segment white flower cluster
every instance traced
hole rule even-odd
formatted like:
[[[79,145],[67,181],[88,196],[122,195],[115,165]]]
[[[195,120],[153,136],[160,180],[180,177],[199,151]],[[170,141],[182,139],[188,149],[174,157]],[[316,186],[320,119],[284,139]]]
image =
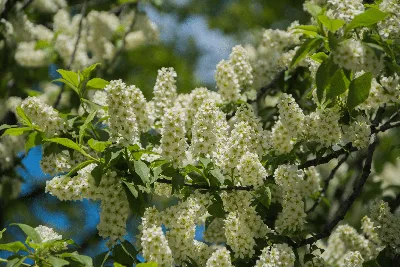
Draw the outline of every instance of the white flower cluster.
[[[212,267],[216,266],[225,267],[231,267],[233,266],[231,262],[230,256],[230,252],[224,247],[219,247],[211,256],[211,257],[207,260],[206,267]]]
[[[350,1],[344,0],[328,0],[327,11],[326,13],[328,17],[329,17],[333,19],[341,19],[347,22],[350,22],[355,16],[364,12],[364,8],[363,1],[361,0],[354,0]]]
[[[177,96],[176,82],[176,78],[177,74],[174,69],[170,67],[171,68],[162,68],[158,70],[158,74],[155,86],[153,91],[154,95],[153,100],[156,119],[162,119],[166,111],[166,110],[174,106],[174,102]]]
[[[238,45],[238,46],[233,47],[229,60],[223,60],[219,62],[216,69],[215,78],[217,85],[218,91],[222,99],[227,102],[236,101],[240,99],[241,97],[240,93],[241,89],[245,89],[242,91],[250,90],[253,82],[252,68],[249,57],[246,50],[242,46]]]
[[[305,123],[307,131],[306,132],[308,136],[311,140],[315,141],[326,147],[328,147],[340,143],[341,137],[342,139],[342,134],[339,122],[340,116],[340,111],[338,107],[334,106],[335,107],[322,109],[318,108],[315,112],[310,113],[309,115],[305,116]]]
[[[263,249],[259,259],[256,263],[255,267],[293,267],[295,262],[295,256],[291,248],[286,244],[274,244],[274,245],[266,247]]]
[[[71,59],[73,52],[75,55],[71,68],[75,70],[84,68],[94,63],[99,62],[109,61],[114,57],[117,50],[118,41],[126,36],[124,49],[131,50],[135,49],[146,43],[154,41],[158,38],[158,31],[156,26],[146,17],[140,14],[123,12],[119,17],[114,14],[109,12],[92,10],[83,19],[81,24],[82,14],[76,14],[72,18],[66,8],[67,3],[63,0],[35,0],[32,4],[32,8],[45,13],[56,13],[53,18],[53,28],[50,29],[43,25],[31,23],[24,13],[10,20],[11,25],[6,21],[1,22],[9,27],[7,37],[9,40],[14,39],[18,42],[15,57],[16,61],[21,65],[25,67],[40,67],[49,65],[54,57],[54,51],[57,52],[66,66],[70,64]],[[133,19],[139,20],[132,32],[124,32],[128,29],[131,29],[130,25]],[[37,41],[45,41],[46,47],[37,47]],[[79,42],[76,50],[75,45],[78,40],[78,32],[81,31]]]
[[[173,261],[171,249],[169,248],[167,240],[163,233],[161,226],[157,226],[157,211],[150,208],[146,210],[146,211],[142,219],[142,233],[140,241],[142,249],[143,257],[148,261],[157,262],[158,266],[167,267],[173,266]]]
[[[267,172],[259,160],[258,156],[255,154],[250,152],[246,152],[241,158],[237,167],[240,181],[241,185],[248,186],[254,186],[254,188],[258,188],[258,187],[262,186],[264,181],[267,176]]]
[[[370,216],[371,220],[376,227],[375,229],[382,243],[392,248],[396,253],[400,253],[400,216],[391,213],[388,203],[383,201],[376,201],[371,205]]]
[[[61,200],[81,200],[84,198],[101,201],[101,207],[100,222],[97,227],[99,231],[99,235],[105,238],[110,237],[110,244],[114,244],[117,240],[122,238],[126,233],[126,222],[130,211],[128,202],[125,193],[115,172],[109,171],[103,174],[99,186],[96,186],[94,179],[91,174],[91,172],[96,166],[95,164],[91,164],[78,171],[78,174],[74,177],[60,176],[56,177],[51,180],[46,182],[46,191],[55,196]]]
[[[368,261],[376,258],[379,253],[383,248],[383,247],[373,241],[368,239],[362,234],[358,234],[356,230],[352,227],[348,225],[340,225],[332,232],[328,240],[327,246],[322,254],[322,256],[326,262],[330,265],[336,265],[343,266],[343,265],[348,255],[347,261],[354,257],[347,254],[351,252],[360,254],[360,255],[364,261]],[[350,265],[344,265],[345,266],[352,266]]]
[[[333,50],[333,58],[335,63],[341,67],[351,70],[356,71],[363,71],[367,72],[370,71],[376,75],[384,68],[383,59],[376,56],[372,48],[366,46],[359,40],[352,39],[348,39],[338,44],[337,49]]]
[[[62,239],[62,235],[60,235],[53,230],[53,229],[46,226],[40,225],[38,227],[34,228],[35,230],[38,234],[43,244],[44,243],[50,241],[56,240],[60,240]]]
[[[194,118],[192,133],[191,152],[194,158],[202,156],[211,157],[215,157],[217,152],[222,150],[222,147],[228,134],[228,125],[224,113],[218,109],[214,100],[210,98],[209,100],[205,100],[198,110]]]
[[[385,20],[378,23],[378,27],[380,35],[385,38],[388,38],[399,39],[400,37],[398,30],[400,26],[400,20],[397,14],[399,14],[400,10],[400,3],[396,0],[384,0],[379,3],[379,8],[381,11],[389,13],[389,15]]]
[[[289,165],[280,165],[275,171],[274,176],[276,184],[281,188],[283,195],[282,205],[283,209],[281,213],[278,214],[278,217],[275,223],[275,229],[281,233],[285,231],[293,232],[302,229],[305,223],[306,214],[304,210],[304,205],[303,198],[314,193],[320,189],[319,182],[319,175],[315,168],[310,168],[304,171],[297,169],[297,166]]]
[[[14,164],[16,156],[17,158],[17,153],[22,152],[24,149],[25,138],[22,136],[7,136],[9,135],[0,137],[0,170],[4,171],[11,168]]]
[[[254,79],[253,84],[254,88],[258,89],[270,83],[280,71],[281,71],[288,66],[281,64],[287,62],[281,58],[284,57],[285,53],[291,53],[291,50],[287,51],[290,48],[292,48],[300,43],[299,39],[300,35],[292,32],[289,30],[298,23],[293,23],[286,31],[275,29],[268,29],[264,31],[260,44],[256,47],[248,46],[247,48],[251,64],[253,68],[253,75]]]
[[[279,119],[284,127],[286,128],[288,132],[291,136],[296,137],[300,136],[303,130],[304,130],[303,126],[305,117],[302,111],[291,95],[286,94],[282,94],[278,102],[277,106],[279,110]]]
[[[57,110],[50,106],[44,103],[43,101],[36,97],[28,97],[22,102],[21,107],[34,125],[36,125],[45,132],[47,136],[52,136],[57,135],[66,130],[65,123],[59,115]]]
[[[186,140],[185,133],[186,135],[185,126],[185,116],[184,111],[180,108],[174,108],[167,109],[162,121],[162,125],[161,134],[162,134],[160,146],[162,150],[162,156],[171,161],[175,167],[182,167],[186,158],[187,158],[186,153],[188,145],[187,146]]]
[[[344,131],[347,136],[349,140],[357,149],[361,149],[367,147],[369,143],[371,132],[371,127],[368,121],[362,117],[361,117],[351,123],[348,128]]]
[[[67,2],[64,0],[34,0],[32,4],[31,3],[31,7],[41,12],[46,13],[54,13],[58,11],[59,9],[64,8],[67,6]]]
[[[75,162],[71,160],[68,151],[63,151],[60,153],[51,153],[46,155],[44,154],[40,162],[40,165],[43,172],[49,174],[53,176],[57,174],[68,172],[74,165]]]
[[[35,42],[21,42],[20,44],[19,42],[17,49],[15,53],[15,59],[21,66],[34,68],[39,67],[48,66],[46,65],[50,64],[51,60],[48,54],[44,50],[36,49],[35,50],[36,44]]]
[[[364,260],[360,253],[361,252],[356,251],[354,252],[350,252],[346,253],[345,258],[344,256],[343,263],[339,265],[341,266],[339,267],[362,267],[363,265]]]
[[[113,80],[104,88],[107,93],[107,99],[109,119],[108,121],[111,134],[110,137],[110,141],[116,142],[123,145],[139,144],[139,130],[137,116],[137,89],[135,86],[128,86],[120,80]],[[144,115],[142,110],[140,115]],[[139,108],[143,105],[139,104]],[[146,118],[146,113],[144,119]]]

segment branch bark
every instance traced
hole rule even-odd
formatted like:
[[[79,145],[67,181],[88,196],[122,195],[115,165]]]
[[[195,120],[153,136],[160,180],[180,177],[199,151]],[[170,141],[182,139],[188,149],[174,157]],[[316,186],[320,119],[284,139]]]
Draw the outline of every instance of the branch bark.
[[[377,138],[375,133],[371,137],[371,142],[368,148],[368,152],[365,160],[363,170],[361,176],[358,181],[354,186],[353,192],[344,202],[336,213],[335,217],[327,224],[325,226],[321,232],[314,236],[309,238],[305,239],[297,244],[296,243],[296,247],[301,247],[308,244],[311,244],[330,235],[332,231],[337,225],[340,221],[344,219],[345,216],[357,198],[360,194],[371,172],[371,168],[373,156],[375,150],[377,145]]]

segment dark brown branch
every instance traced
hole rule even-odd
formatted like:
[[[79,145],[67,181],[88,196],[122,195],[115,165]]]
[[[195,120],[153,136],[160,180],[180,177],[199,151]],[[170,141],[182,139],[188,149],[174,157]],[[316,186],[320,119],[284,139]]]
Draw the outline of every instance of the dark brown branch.
[[[81,18],[79,22],[77,39],[76,40],[73,52],[71,55],[69,63],[67,67],[68,70],[70,70],[75,59],[76,54],[81,37],[83,25],[83,21],[85,16],[86,8],[86,0],[85,0],[82,6],[81,13]],[[55,102],[53,105],[54,109],[55,108],[59,105],[61,99],[62,93],[63,93],[65,89],[65,85],[63,84]]]
[[[285,73],[287,69],[288,68],[286,68],[277,73],[277,74],[273,80],[267,85],[263,87],[258,90],[256,99],[254,100],[248,101],[250,104],[256,102],[270,89],[274,86],[275,86],[277,82]]]
[[[191,187],[197,189],[209,190],[212,189],[226,191],[240,190],[245,191],[249,191],[253,190],[253,186],[228,186],[224,187],[212,186],[196,184],[190,184],[186,183],[182,186]],[[160,178],[162,179],[158,179],[156,182],[167,184],[172,184],[172,181],[164,178]]]
[[[321,232],[314,236],[309,238],[305,239],[297,244],[296,247],[301,247],[308,244],[311,244],[330,235],[332,231],[337,225],[340,221],[344,219],[345,216],[359,195],[371,172],[371,168],[373,156],[375,150],[377,145],[376,134],[373,134],[371,137],[372,140],[368,148],[368,152],[365,161],[361,176],[358,181],[354,186],[353,192],[344,202],[336,213],[335,217],[327,224],[325,226]]]
[[[320,190],[320,194],[318,198],[315,202],[311,208],[306,211],[307,214],[313,212],[319,204],[324,196],[329,186],[330,181],[333,179],[337,171],[340,167],[347,159],[349,155],[348,152],[337,164],[332,170],[330,174],[324,183],[324,187]]]

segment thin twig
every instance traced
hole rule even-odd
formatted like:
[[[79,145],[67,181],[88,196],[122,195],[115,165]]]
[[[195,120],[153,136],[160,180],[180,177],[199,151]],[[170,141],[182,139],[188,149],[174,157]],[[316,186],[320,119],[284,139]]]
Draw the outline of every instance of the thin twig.
[[[23,5],[21,8],[21,11],[26,9],[34,0],[27,0]]]
[[[83,21],[85,16],[86,8],[86,0],[84,0],[81,11],[81,18],[79,22],[77,39],[76,40],[73,52],[72,52],[69,63],[67,67],[68,70],[70,70],[75,59],[76,54],[81,37],[82,30],[83,26]],[[63,84],[55,102],[53,105],[54,109],[55,108],[59,105],[61,98],[62,95],[65,89],[65,85]]]
[[[138,12],[137,13],[138,7],[138,2],[136,2],[135,4],[134,2],[133,8],[135,12],[134,16],[130,25],[127,31],[125,31],[122,41],[122,43],[118,50],[115,53],[112,59],[110,60],[108,65],[109,67],[107,68],[109,73],[113,68],[115,63],[118,57],[122,52],[125,48],[126,44],[126,38],[128,34],[132,31],[137,20]]]
[[[330,174],[324,183],[324,187],[320,190],[320,193],[318,199],[317,199],[312,207],[306,211],[307,214],[313,212],[320,203],[326,192],[329,186],[330,181],[333,179],[337,171],[340,167],[347,159],[349,155],[349,153],[347,153],[337,164],[332,170]]]
[[[336,213],[335,217],[327,224],[325,226],[321,232],[314,236],[303,240],[296,245],[296,247],[301,247],[308,244],[311,244],[330,235],[332,231],[337,225],[340,221],[344,219],[345,216],[359,195],[371,172],[371,168],[374,152],[376,148],[377,144],[376,134],[373,134],[371,137],[372,140],[368,148],[368,152],[365,161],[361,176],[356,184],[355,182],[353,189],[353,192],[344,202]]]

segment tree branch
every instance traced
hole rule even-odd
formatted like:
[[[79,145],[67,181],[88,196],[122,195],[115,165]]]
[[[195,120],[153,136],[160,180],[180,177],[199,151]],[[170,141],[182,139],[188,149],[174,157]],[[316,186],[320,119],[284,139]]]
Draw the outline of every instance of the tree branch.
[[[226,191],[240,190],[243,191],[251,191],[253,190],[253,186],[228,186],[224,187],[212,186],[196,184],[190,184],[186,183],[182,186],[191,187],[197,189],[209,190],[212,189]],[[172,181],[164,178],[160,178],[162,179],[159,179],[155,182],[167,184],[172,184]]]
[[[313,212],[320,203],[328,188],[330,182],[334,177],[337,171],[340,167],[347,159],[349,155],[349,153],[347,153],[337,164],[332,170],[330,174],[324,183],[324,187],[320,190],[320,194],[317,200],[311,208],[306,211],[307,214]]]
[[[368,148],[368,151],[361,176],[358,181],[353,188],[353,192],[345,201],[340,207],[332,221],[325,225],[324,229],[316,235],[312,237],[305,239],[297,244],[296,247],[301,247],[308,244],[311,244],[321,239],[329,236],[333,230],[341,220],[343,220],[348,211],[352,206],[355,201],[360,194],[362,189],[368,178],[371,172],[371,168],[374,151],[375,151],[377,144],[376,134],[373,134],[371,137],[372,140]]]
[[[67,67],[68,70],[70,70],[75,59],[76,54],[79,43],[80,42],[83,25],[83,21],[85,17],[86,7],[86,0],[84,0],[81,11],[81,18],[79,22],[77,39],[76,40],[73,52],[71,55],[69,63]],[[55,102],[53,105],[54,109],[55,108],[59,105],[61,99],[62,93],[63,93],[65,89],[65,85],[63,84]]]

